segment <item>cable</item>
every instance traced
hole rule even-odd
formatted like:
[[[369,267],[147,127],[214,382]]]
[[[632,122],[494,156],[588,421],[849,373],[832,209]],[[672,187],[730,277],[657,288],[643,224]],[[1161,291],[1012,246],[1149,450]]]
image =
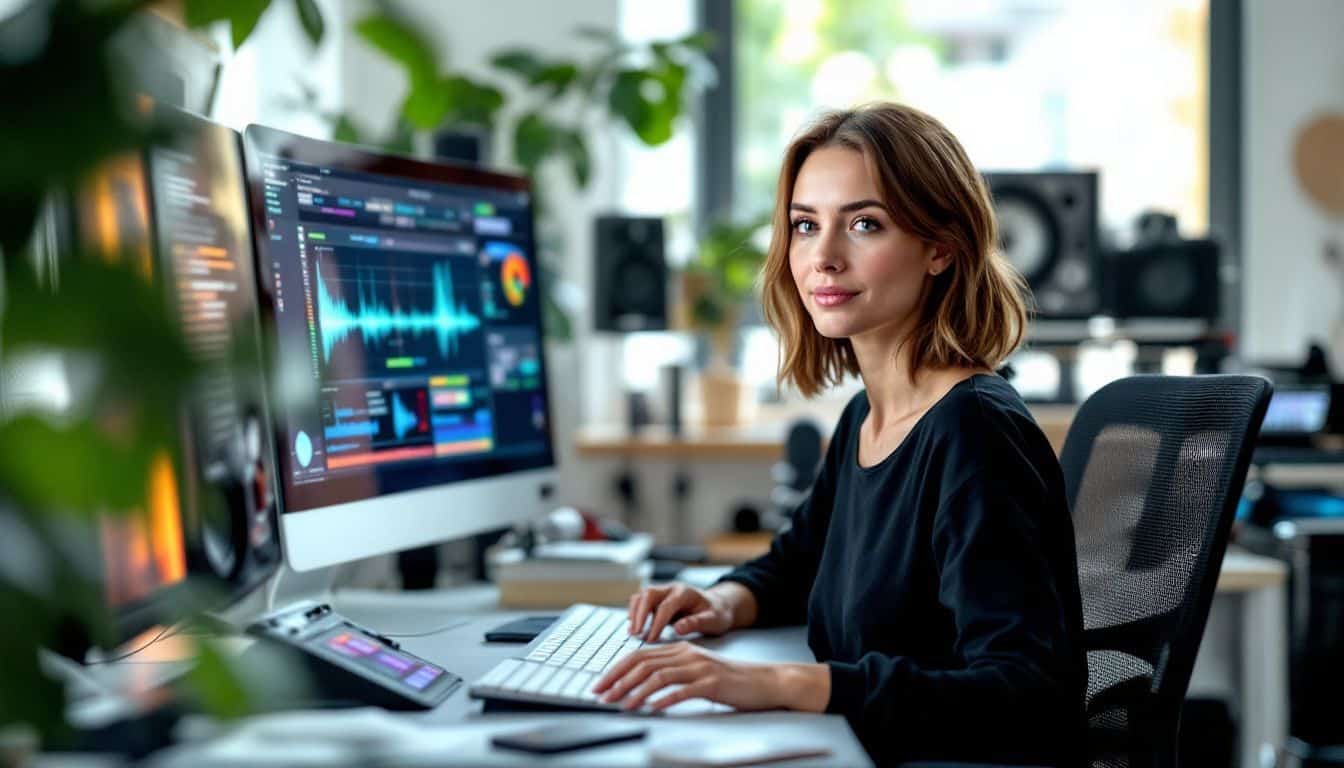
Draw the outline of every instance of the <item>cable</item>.
[[[167,625],[151,639],[142,645],[135,649],[114,657],[99,659],[85,662],[85,666],[108,664],[121,661],[136,655],[147,649],[160,641],[180,634],[186,625],[179,626],[175,631],[169,632],[177,625]]]
[[[437,634],[461,627],[471,623],[471,620],[460,620],[451,624],[445,625],[432,630],[422,632],[406,633],[379,633],[380,635],[390,638],[412,638],[423,637]]]

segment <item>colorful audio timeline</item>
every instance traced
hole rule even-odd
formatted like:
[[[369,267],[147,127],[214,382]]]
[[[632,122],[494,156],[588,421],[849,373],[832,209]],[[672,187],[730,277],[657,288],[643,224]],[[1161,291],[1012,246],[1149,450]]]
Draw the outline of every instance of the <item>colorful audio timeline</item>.
[[[425,385],[388,384],[375,388],[331,387],[327,394],[323,433],[327,454],[326,467],[333,469],[401,461],[490,452],[495,444],[488,389],[473,387],[472,377],[465,374],[431,376]],[[297,455],[307,454],[311,461],[311,439],[301,432],[294,447]]]

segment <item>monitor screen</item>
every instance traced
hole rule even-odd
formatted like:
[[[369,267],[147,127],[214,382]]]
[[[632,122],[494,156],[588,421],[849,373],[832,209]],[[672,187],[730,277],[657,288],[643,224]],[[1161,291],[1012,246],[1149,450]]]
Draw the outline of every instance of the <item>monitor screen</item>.
[[[1261,434],[1265,436],[1294,435],[1307,435],[1320,432],[1324,428],[1330,409],[1330,393],[1327,387],[1293,389],[1284,387],[1276,390],[1272,397],[1261,427]]]
[[[274,343],[277,400],[275,422],[284,514],[302,512],[385,495],[554,466],[542,344],[541,309],[529,187],[525,178],[464,167],[424,163],[252,126],[246,130],[247,158],[262,281],[264,323]]]
[[[226,600],[243,594],[279,566],[280,549],[269,488],[275,474],[264,408],[255,267],[240,136],[237,132],[181,110],[156,105],[156,117],[170,130],[142,151],[125,153],[105,161],[71,190],[71,217],[75,238],[85,254],[109,261],[128,261],[145,279],[165,292],[188,347],[199,367],[179,430],[179,443],[156,452],[146,483],[143,507],[99,519],[98,533],[105,602],[115,611],[124,636],[183,613],[197,596]],[[221,490],[229,480],[246,489],[230,498]]]

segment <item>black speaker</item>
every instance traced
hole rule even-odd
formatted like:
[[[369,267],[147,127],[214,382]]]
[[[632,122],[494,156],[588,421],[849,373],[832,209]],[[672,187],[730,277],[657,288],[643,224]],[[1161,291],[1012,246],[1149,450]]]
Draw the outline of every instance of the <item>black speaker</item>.
[[[433,135],[433,153],[436,158],[472,164],[480,164],[487,153],[488,137],[484,131],[465,127],[440,128]]]
[[[1101,310],[1100,267],[1097,227],[1098,205],[1098,178],[1096,172],[1084,171],[1056,172],[985,172],[984,176],[992,196],[998,224],[1002,253],[1024,276],[1033,294],[1038,315],[1042,318],[1087,318]]]
[[[600,331],[626,332],[667,329],[667,269],[664,254],[664,238],[663,223],[660,218],[610,215],[597,218],[595,235],[596,251],[595,286],[594,294],[595,328]]]
[[[1155,243],[1106,254],[1103,283],[1106,287],[1108,309],[1117,318],[1173,318],[1217,320],[1219,312],[1219,248],[1213,240],[1178,240]]]

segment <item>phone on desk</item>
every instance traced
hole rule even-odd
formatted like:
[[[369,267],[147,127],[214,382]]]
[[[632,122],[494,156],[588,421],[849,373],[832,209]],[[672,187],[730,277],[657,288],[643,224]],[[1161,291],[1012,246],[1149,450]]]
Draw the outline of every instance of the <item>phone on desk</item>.
[[[494,746],[537,754],[551,754],[643,738],[647,732],[645,728],[628,724],[582,719],[575,719],[549,724],[541,727],[494,736],[490,741]]]

